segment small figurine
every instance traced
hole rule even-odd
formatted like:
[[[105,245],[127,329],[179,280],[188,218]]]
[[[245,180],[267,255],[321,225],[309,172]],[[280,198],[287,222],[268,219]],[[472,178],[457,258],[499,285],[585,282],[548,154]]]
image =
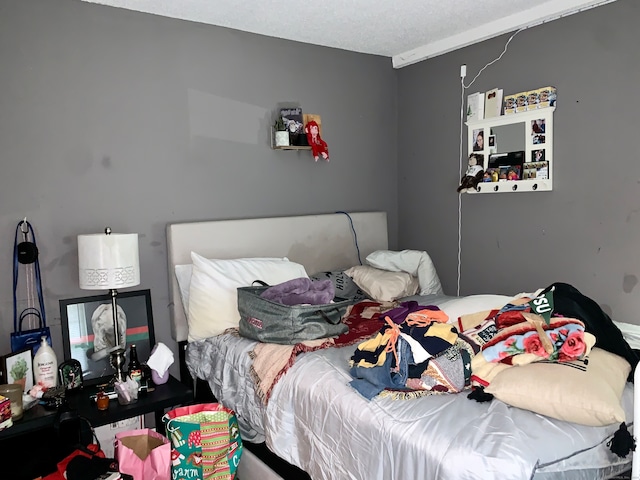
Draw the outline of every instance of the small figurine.
[[[308,142],[311,147],[313,156],[316,163],[321,155],[325,160],[329,161],[328,147],[326,142],[321,138],[319,131],[319,127],[317,122],[313,120],[310,120],[305,127],[305,133],[306,133]]]
[[[484,172],[482,165],[482,156],[478,154],[470,154],[468,162],[468,168],[465,174],[461,179],[461,181],[457,191],[459,193],[463,190],[471,189],[476,190],[479,182],[482,181]]]

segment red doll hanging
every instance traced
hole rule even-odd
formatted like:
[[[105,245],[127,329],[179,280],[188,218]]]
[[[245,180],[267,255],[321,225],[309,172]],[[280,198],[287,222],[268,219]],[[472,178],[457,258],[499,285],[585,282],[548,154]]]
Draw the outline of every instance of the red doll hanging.
[[[320,156],[329,162],[328,146],[326,142],[321,138],[319,130],[319,126],[317,122],[313,120],[310,120],[305,127],[305,133],[306,133],[308,142],[311,147],[312,153],[315,161],[317,162]]]

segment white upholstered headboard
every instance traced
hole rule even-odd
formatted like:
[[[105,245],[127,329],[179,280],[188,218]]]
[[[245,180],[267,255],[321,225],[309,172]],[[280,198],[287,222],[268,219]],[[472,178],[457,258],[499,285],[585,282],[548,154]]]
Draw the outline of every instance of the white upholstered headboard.
[[[188,326],[182,305],[174,267],[181,264],[190,264],[192,251],[208,258],[226,259],[254,257],[286,257],[305,266],[307,273],[344,269],[358,264],[374,251],[388,249],[387,218],[386,212],[360,212],[347,214],[342,213],[281,217],[175,223],[167,225],[167,243],[172,337],[178,342],[187,340]],[[359,253],[355,243],[354,230],[356,234]]]

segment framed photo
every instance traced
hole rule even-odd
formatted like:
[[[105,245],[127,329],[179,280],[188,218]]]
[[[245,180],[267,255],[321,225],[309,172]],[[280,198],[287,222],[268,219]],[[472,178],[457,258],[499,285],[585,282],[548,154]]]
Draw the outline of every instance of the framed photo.
[[[110,353],[114,345],[113,317],[110,294],[59,300],[63,338],[64,360],[75,359],[80,363],[83,382],[84,386],[106,383],[115,372],[110,363]],[[150,289],[136,291],[118,292],[116,299],[117,303],[117,319],[119,326],[127,326],[120,329],[122,342],[127,350],[127,363],[129,346],[135,343],[140,361],[146,362],[155,343]]]
[[[8,384],[16,383],[21,384],[23,388],[23,392],[27,392],[34,386],[33,363],[32,351],[30,346],[19,351],[1,357],[2,381]]]
[[[75,359],[67,359],[58,366],[58,375],[59,385],[64,386],[65,390],[73,390],[81,388],[83,387],[82,367],[79,361]]]

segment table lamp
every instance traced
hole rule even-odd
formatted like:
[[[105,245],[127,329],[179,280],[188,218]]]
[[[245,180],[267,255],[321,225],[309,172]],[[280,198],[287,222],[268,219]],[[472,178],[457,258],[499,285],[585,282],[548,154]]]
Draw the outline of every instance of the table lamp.
[[[97,340],[95,336],[99,333],[105,337],[101,339],[105,342],[110,359],[111,365],[115,371],[112,382],[119,382],[126,381],[126,376],[124,372],[126,343],[126,316],[118,315],[117,296],[117,289],[136,286],[140,284],[140,277],[138,243],[138,234],[122,234],[112,233],[108,226],[102,234],[94,234],[78,235],[78,259],[80,288],[90,290],[109,289],[112,303],[107,307],[111,309],[112,323],[103,331],[97,332],[94,328],[94,350]]]

